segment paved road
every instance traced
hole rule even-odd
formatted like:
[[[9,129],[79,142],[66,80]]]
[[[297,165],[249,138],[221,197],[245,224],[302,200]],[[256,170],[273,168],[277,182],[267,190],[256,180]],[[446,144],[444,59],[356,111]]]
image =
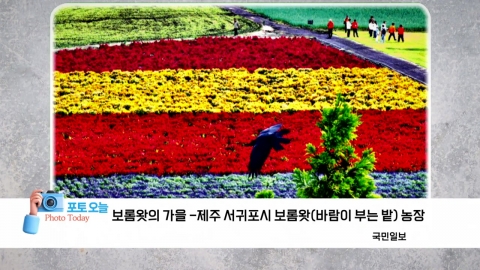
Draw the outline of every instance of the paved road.
[[[267,25],[271,26],[275,31],[282,32],[289,35],[304,36],[314,38],[323,44],[345,51],[363,59],[366,59],[378,65],[387,67],[415,80],[422,83],[427,84],[427,70],[424,68],[417,65],[401,59],[393,57],[358,43],[343,38],[333,37],[332,39],[328,39],[326,34],[319,33],[309,30],[276,23],[265,18],[259,15],[253,14],[240,7],[234,6],[221,7],[237,15],[242,16],[255,22],[261,24],[265,21]]]

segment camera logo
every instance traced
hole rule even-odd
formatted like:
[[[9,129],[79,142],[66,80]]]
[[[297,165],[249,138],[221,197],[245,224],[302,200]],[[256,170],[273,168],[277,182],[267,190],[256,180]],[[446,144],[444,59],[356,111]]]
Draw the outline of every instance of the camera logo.
[[[63,204],[64,195],[60,193],[56,193],[50,190],[45,193],[40,193],[42,196],[42,202],[39,206],[38,208],[38,212],[63,212],[64,208],[64,202]]]
[[[23,231],[28,234],[37,234],[39,227],[40,219],[37,215],[38,212],[63,212],[64,206],[64,193],[56,193],[49,189],[46,193],[39,189],[38,190],[33,191],[30,197],[30,213],[25,216],[24,221],[23,227]]]

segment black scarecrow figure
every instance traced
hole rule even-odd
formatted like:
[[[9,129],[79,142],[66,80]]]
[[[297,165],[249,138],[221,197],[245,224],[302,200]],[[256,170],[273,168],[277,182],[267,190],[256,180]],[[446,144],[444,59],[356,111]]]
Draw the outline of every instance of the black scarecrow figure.
[[[253,148],[250,157],[250,161],[248,165],[249,173],[249,179],[251,176],[252,179],[260,173],[261,169],[264,164],[270,153],[272,148],[276,151],[279,151],[284,149],[281,143],[285,143],[286,144],[290,143],[290,139],[284,138],[282,136],[289,133],[289,130],[286,129],[279,131],[282,125],[281,124],[277,124],[266,129],[260,132],[259,136],[254,140],[247,145],[252,146]]]

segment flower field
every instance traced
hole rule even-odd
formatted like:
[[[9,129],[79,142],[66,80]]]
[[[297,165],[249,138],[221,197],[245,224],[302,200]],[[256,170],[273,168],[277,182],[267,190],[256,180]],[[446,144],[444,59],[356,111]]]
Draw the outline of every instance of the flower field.
[[[211,174],[180,176],[162,176],[127,175],[103,177],[66,178],[58,181],[57,185],[69,196],[88,198],[254,198],[256,192],[261,191],[266,187],[273,190],[276,196],[282,198],[296,198],[296,188],[293,182],[291,173],[278,173],[271,175],[263,175],[256,179],[247,179],[246,175],[236,174],[217,176]],[[423,198],[426,189],[425,182],[426,174],[422,172],[414,173],[371,173],[375,180],[377,188],[377,193],[386,198]]]
[[[245,113],[184,113],[172,115],[166,114],[111,114],[107,115],[77,114],[69,116],[58,116],[56,120],[56,174],[61,175],[77,175],[86,176],[137,173],[162,175],[167,174],[187,174],[210,173],[216,174],[247,173],[246,165],[252,148],[244,145],[254,139],[259,130],[279,122],[292,130],[288,137],[293,139],[283,151],[271,153],[269,162],[264,165],[263,173],[290,172],[296,167],[308,169],[303,150],[308,141],[318,145],[320,141],[320,130],[312,125],[322,116],[318,111],[302,111],[293,113],[265,113],[261,114]],[[388,111],[368,110],[361,112],[364,124],[360,126],[355,144],[358,151],[372,147],[377,156],[376,170],[381,171],[416,171],[426,169],[425,144],[425,110],[396,110]]]
[[[143,111],[147,113],[218,112],[251,112],[256,113],[313,110],[320,110],[329,106],[335,98],[335,93],[340,92],[349,95],[350,105],[356,109],[376,109],[380,110],[399,109],[423,109],[426,104],[426,94],[423,85],[396,74],[385,68],[380,69],[372,68],[350,68],[307,70],[291,69],[286,70],[270,69],[258,69],[252,72],[245,69],[205,70],[173,70],[125,72],[118,71],[98,73],[92,72],[87,73],[63,74],[56,73],[55,82],[56,113],[68,114],[77,113],[123,113]]]
[[[376,155],[375,171],[372,175],[377,185],[376,193],[385,198],[426,198],[427,142],[427,90],[426,86],[387,68],[379,67],[371,63],[307,38],[202,37],[192,40],[161,40],[150,43],[135,42],[128,45],[102,45],[98,48],[80,48],[72,50],[60,50],[54,53],[55,66],[53,87],[55,120],[54,149],[55,190],[64,190],[68,197],[92,198],[254,198],[255,192],[270,187],[278,198],[296,198],[296,192],[292,177],[293,168],[310,169],[305,157],[306,143],[320,144],[321,132],[315,124],[322,118],[321,109],[332,106],[338,92],[345,94],[348,102],[362,118],[354,145],[359,155],[365,148],[372,148]],[[292,140],[282,151],[272,151],[257,179],[249,180],[247,166],[252,147],[247,145],[264,129],[278,122],[291,131],[286,137]]]
[[[224,37],[210,37],[191,40],[162,40],[151,43],[135,42],[129,45],[112,46],[102,45],[97,49],[92,48],[81,50],[62,50],[57,52],[54,57],[57,71],[65,73],[77,71],[86,71],[101,72],[118,70],[125,71],[134,71],[141,70],[160,71],[164,69],[219,69],[244,68],[251,72],[261,68],[267,69],[304,68],[318,69],[331,67],[336,68],[347,67],[351,68],[356,67],[362,68],[375,67],[372,63],[350,56],[346,53],[323,45],[307,38],[290,38],[282,37],[274,39],[267,39],[255,37],[232,38]]]

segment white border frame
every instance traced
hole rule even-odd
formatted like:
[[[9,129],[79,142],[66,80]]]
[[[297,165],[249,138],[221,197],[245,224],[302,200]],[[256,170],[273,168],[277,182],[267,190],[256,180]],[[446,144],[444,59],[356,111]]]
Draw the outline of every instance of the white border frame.
[[[50,19],[50,100],[50,160],[50,182],[49,189],[54,189],[55,183],[54,164],[55,166],[54,149],[55,142],[54,123],[55,118],[54,113],[53,104],[54,88],[53,84],[54,80],[54,52],[55,50],[53,46],[54,42],[54,16],[57,11],[66,7],[86,7],[127,6],[139,6],[143,7],[150,6],[154,7],[161,6],[234,6],[238,5],[241,6],[245,5],[254,6],[269,6],[274,5],[278,7],[281,6],[366,6],[388,6],[392,7],[399,6],[406,6],[419,7],[423,9],[427,18],[427,78],[427,89],[428,93],[427,108],[427,166],[426,170],[427,176],[427,195],[426,199],[431,199],[431,169],[431,109],[431,44],[431,14],[423,4],[417,3],[331,3],[251,3],[247,2],[233,3],[158,3],[65,3],[58,6],[51,12]]]

